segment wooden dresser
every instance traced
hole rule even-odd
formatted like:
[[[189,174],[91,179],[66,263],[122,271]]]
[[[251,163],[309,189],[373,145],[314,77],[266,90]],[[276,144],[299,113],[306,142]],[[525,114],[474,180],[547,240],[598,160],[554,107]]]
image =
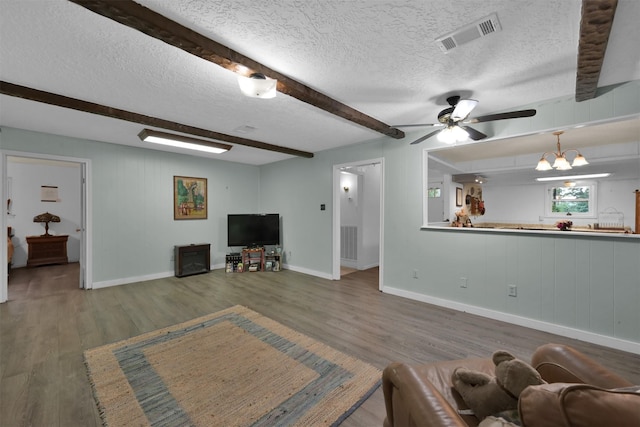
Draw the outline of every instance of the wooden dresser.
[[[27,267],[31,267],[52,264],[64,264],[68,263],[67,250],[67,245],[68,235],[58,235],[56,236],[27,236],[26,239],[28,246],[28,254]]]

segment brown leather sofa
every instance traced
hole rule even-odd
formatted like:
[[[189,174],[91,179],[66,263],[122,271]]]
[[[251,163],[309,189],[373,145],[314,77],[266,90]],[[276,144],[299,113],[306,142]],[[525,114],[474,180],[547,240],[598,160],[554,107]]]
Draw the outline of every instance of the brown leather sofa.
[[[521,394],[518,409],[522,426],[531,427],[640,426],[640,394],[632,384],[571,347],[555,344],[548,344],[540,347],[535,351],[531,362],[548,384],[527,387]],[[382,383],[387,416],[384,422],[384,427],[478,426],[479,421],[474,415],[462,415],[457,411],[467,409],[458,393],[451,387],[451,374],[455,368],[461,366],[493,375],[495,367],[490,358],[473,358],[419,365],[392,363],[384,369]]]

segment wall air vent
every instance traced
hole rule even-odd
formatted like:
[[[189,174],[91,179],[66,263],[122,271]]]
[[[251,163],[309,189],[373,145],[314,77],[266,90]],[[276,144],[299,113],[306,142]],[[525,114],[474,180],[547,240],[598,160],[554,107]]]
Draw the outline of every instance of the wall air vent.
[[[475,22],[465,26],[453,32],[438,38],[435,41],[439,48],[445,53],[447,53],[457,47],[495,32],[501,31],[501,27],[496,13],[494,13]]]

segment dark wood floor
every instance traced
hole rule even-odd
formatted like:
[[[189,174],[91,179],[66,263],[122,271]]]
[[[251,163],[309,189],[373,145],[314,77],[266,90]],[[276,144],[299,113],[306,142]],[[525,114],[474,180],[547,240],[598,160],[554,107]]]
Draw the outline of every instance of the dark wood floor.
[[[378,269],[349,274],[340,281],[330,281],[290,271],[263,273],[226,274],[221,270],[180,279],[169,278],[90,291],[77,290],[78,265],[67,265],[12,270],[9,288],[9,302],[0,306],[0,425],[4,427],[17,426],[79,426],[88,427],[100,425],[83,364],[82,352],[86,349],[126,338],[240,304],[382,369],[391,361],[423,362],[489,355],[497,349],[506,349],[527,360],[538,345],[548,342],[563,342],[578,348],[634,382],[640,384],[640,356],[594,345],[385,294],[378,291]],[[342,426],[381,426],[385,415],[382,392],[379,388]]]

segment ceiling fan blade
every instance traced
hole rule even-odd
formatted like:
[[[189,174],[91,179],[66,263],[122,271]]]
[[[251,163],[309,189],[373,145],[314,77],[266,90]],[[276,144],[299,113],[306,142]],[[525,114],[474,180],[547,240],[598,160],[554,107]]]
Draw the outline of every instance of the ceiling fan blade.
[[[470,138],[475,141],[483,139],[487,137],[487,135],[468,126],[459,126],[463,129],[469,134],[469,138]]]
[[[426,123],[424,124],[409,124],[395,125],[391,125],[392,128],[409,127],[421,127],[432,126],[436,126],[440,127],[445,125],[441,123]]]
[[[429,138],[441,132],[441,130],[437,130],[421,137],[414,141],[410,143],[412,145],[420,143]]]
[[[499,120],[518,118],[529,117],[535,116],[537,110],[533,109],[526,110],[522,110],[488,115],[477,117],[464,122],[466,123],[478,123]]]
[[[477,100],[469,99],[463,99],[459,100],[451,114],[451,119],[455,122],[465,119],[476,106],[479,102]]]

